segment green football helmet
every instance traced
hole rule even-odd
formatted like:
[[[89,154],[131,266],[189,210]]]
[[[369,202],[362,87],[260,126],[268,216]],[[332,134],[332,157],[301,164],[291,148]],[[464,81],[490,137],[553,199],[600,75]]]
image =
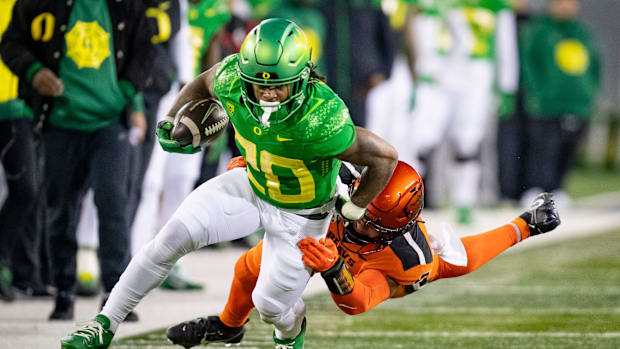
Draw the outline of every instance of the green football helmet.
[[[309,79],[311,67],[311,49],[307,37],[300,27],[290,20],[278,18],[264,20],[251,30],[241,45],[237,69],[243,82],[241,88],[241,92],[244,103],[252,116],[266,125],[279,123],[288,119],[302,106],[306,96],[305,90]],[[287,99],[279,103],[271,103],[267,109],[254,96],[252,84],[271,86],[291,84],[291,93]],[[267,115],[267,120],[261,116]]]

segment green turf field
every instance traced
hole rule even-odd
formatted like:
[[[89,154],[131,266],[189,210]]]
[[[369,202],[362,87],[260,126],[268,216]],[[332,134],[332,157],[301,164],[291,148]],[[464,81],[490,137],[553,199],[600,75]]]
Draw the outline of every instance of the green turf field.
[[[581,239],[568,241],[544,247],[519,250],[515,246],[513,252],[502,255],[472,274],[456,279],[439,281],[426,287],[417,293],[398,300],[391,300],[363,315],[348,316],[338,310],[327,294],[318,295],[308,300],[308,329],[306,340],[306,349],[351,348],[448,348],[452,349],[509,348],[537,349],[546,348],[580,348],[620,349],[620,230]],[[261,323],[254,312],[245,338],[239,348],[273,348],[270,327]],[[117,341],[113,348],[176,348],[167,342],[163,330],[142,336]]]
[[[568,174],[565,183],[565,189],[570,196],[575,199],[603,193],[620,191],[620,171],[611,171],[603,169],[601,166],[593,166],[588,167],[582,166],[575,166]]]

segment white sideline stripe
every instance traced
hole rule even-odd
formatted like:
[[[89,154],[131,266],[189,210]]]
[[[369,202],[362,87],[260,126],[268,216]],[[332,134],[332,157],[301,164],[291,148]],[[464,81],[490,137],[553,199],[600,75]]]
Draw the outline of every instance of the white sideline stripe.
[[[606,332],[602,333],[584,332],[494,332],[481,332],[471,331],[459,332],[437,331],[372,331],[322,331],[320,336],[335,337],[499,337],[512,337],[516,338],[525,337],[551,337],[555,338],[572,337],[610,338],[620,338],[620,332]]]
[[[463,313],[486,314],[572,314],[581,315],[620,314],[620,308],[617,307],[604,309],[602,308],[548,308],[544,309],[538,308],[519,308],[503,307],[499,308],[485,307],[454,307],[410,308],[408,307],[404,309],[400,306],[400,310],[417,314],[446,314]],[[389,309],[389,307],[385,307],[385,309]]]
[[[421,249],[411,236],[411,234],[405,234],[403,235],[408,243],[416,252],[418,256],[421,265],[427,264],[426,260],[425,259],[423,251]]]
[[[620,287],[616,286],[608,286],[594,287],[580,286],[576,288],[574,285],[544,285],[530,286],[508,285],[488,284],[488,285],[468,283],[460,283],[458,289],[452,291],[451,297],[457,294],[466,294],[472,292],[487,292],[491,294],[504,294],[509,293],[522,294],[527,291],[530,294],[538,294],[551,295],[565,293],[573,295],[590,295],[594,293],[601,295],[620,295]]]

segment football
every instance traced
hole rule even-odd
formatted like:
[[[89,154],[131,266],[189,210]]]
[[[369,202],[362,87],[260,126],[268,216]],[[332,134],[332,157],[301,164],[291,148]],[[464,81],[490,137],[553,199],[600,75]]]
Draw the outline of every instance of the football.
[[[195,147],[204,147],[209,145],[219,137],[225,130],[228,123],[228,117],[220,102],[215,98],[210,98],[199,100],[193,100],[185,104],[176,114],[173,123],[173,127],[170,133],[170,138],[179,142],[181,146],[191,145]]]

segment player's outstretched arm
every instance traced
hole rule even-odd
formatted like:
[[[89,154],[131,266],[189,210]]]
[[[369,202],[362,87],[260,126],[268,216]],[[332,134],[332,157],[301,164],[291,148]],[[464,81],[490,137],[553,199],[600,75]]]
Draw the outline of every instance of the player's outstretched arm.
[[[398,162],[398,154],[395,148],[386,141],[370,131],[360,127],[356,127],[356,138],[353,144],[346,150],[342,153],[336,156],[340,160],[367,167],[366,171],[362,174],[359,185],[355,192],[351,197],[351,201],[346,203],[341,209],[341,213],[347,218],[351,220],[355,220],[361,218],[367,206],[381,191],[387,183],[391,176]]]
[[[351,275],[339,254],[335,244],[329,237],[317,241],[311,238],[306,238],[298,243],[304,264],[316,271],[320,272],[327,286],[336,305],[344,312],[350,315],[362,314],[390,297],[392,290],[398,286],[392,281],[380,270],[369,269],[356,276]]]

